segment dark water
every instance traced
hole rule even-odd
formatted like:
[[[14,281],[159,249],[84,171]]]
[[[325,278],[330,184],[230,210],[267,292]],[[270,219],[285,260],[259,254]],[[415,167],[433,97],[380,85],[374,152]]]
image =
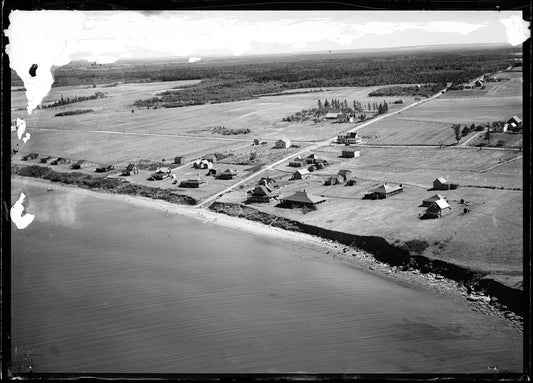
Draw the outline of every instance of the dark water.
[[[28,211],[36,214],[36,220],[25,230],[12,229],[12,343],[20,357],[21,351],[31,351],[32,370],[39,372],[357,372],[487,372],[490,365],[519,372],[522,368],[522,336],[515,331],[504,327],[495,319],[470,311],[466,305],[452,301],[420,288],[412,288],[366,273],[306,247],[244,233],[180,216],[169,216],[159,211],[80,195],[63,189],[49,192],[42,188],[23,186],[13,185],[14,196],[22,190],[30,197]]]

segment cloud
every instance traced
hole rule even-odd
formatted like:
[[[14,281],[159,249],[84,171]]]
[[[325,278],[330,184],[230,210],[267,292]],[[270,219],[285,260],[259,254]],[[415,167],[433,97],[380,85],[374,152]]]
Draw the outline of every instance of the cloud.
[[[200,57],[190,57],[188,60],[189,63],[194,63],[202,60],[202,58]]]

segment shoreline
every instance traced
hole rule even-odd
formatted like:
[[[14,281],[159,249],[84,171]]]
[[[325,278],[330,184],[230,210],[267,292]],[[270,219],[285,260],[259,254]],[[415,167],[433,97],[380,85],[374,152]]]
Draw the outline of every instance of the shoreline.
[[[354,267],[370,274],[418,289],[422,288],[457,301],[461,301],[471,309],[487,315],[494,315],[500,317],[505,323],[522,331],[521,317],[516,318],[508,318],[507,313],[490,305],[490,298],[480,294],[469,294],[465,287],[459,286],[457,282],[431,273],[424,274],[418,270],[401,270],[395,266],[376,260],[372,254],[360,249],[355,249],[337,242],[306,233],[290,231],[270,226],[244,218],[240,218],[197,207],[176,204],[147,197],[110,193],[99,190],[93,190],[81,188],[75,185],[61,184],[47,180],[21,176],[12,175],[10,179],[23,185],[43,187],[48,189],[61,190],[69,190],[78,194],[113,201],[123,202],[140,207],[154,209],[169,214],[178,215],[198,220],[208,224],[222,226],[232,230],[244,232],[262,237],[266,237],[317,250],[325,256],[320,258],[326,261],[337,260],[349,267]]]

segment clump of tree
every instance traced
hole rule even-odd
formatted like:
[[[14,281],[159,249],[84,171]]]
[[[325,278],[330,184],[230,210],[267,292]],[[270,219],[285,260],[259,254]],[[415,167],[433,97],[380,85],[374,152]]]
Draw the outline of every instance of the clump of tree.
[[[223,126],[216,126],[212,128],[212,134],[231,135],[247,134],[251,132],[252,131],[248,128],[233,129],[229,129]]]
[[[453,124],[451,128],[454,132],[455,138],[457,142],[458,143],[459,143],[462,137],[462,129],[460,124]]]
[[[380,88],[368,94],[371,97],[402,96],[416,96],[429,97],[437,93],[446,87],[446,83],[439,83],[435,84],[427,83],[428,84],[413,86],[395,86]]]
[[[62,112],[56,114],[53,116],[66,116],[82,114],[89,113],[95,111],[92,109],[86,109],[82,110],[74,110]]]
[[[75,96],[71,98],[69,96],[65,97],[61,95],[60,99],[50,104],[40,106],[40,108],[44,109],[49,108],[66,105],[74,103],[97,99],[101,98],[105,98],[107,97],[105,93],[98,91],[93,95],[87,96]]]

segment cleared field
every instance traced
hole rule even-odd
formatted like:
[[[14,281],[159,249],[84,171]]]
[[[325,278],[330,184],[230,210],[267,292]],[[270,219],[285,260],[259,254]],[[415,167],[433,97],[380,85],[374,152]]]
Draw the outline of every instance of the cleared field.
[[[523,89],[523,83],[522,76],[516,76],[516,73],[509,72],[513,75],[506,76],[507,74],[496,77],[506,77],[511,79],[509,81],[499,82],[490,82],[485,84],[485,89],[449,90],[441,97],[445,99],[454,98],[484,97],[501,97],[518,96],[522,95]]]
[[[487,139],[485,139],[485,134],[482,134],[469,141],[467,145],[470,146],[476,146],[480,144],[484,144],[490,147],[496,147],[496,146],[512,148],[518,148],[522,147],[523,143],[523,134],[497,133],[490,133],[490,145]]]
[[[362,235],[383,237],[391,243],[416,239],[427,242],[428,246],[425,254],[461,265],[474,267],[490,273],[514,275],[520,274],[522,270],[522,216],[523,204],[521,191],[515,191],[467,188],[439,192],[447,197],[452,208],[452,213],[439,219],[421,221],[419,217],[426,209],[421,207],[422,200],[436,193],[422,188],[407,186],[404,192],[384,200],[363,200],[362,196],[369,190],[377,186],[379,182],[359,179],[356,186],[339,185],[331,186],[323,186],[324,178],[314,173],[310,179],[290,182],[279,191],[283,195],[289,195],[294,191],[304,189],[311,193],[327,196],[328,200],[318,206],[318,210],[305,213],[298,209],[293,210],[276,207],[276,202],[265,204],[254,203],[250,205],[262,211],[334,230]],[[234,192],[222,197],[220,201],[243,203],[243,197],[241,193]],[[463,207],[460,203],[461,198],[469,202],[471,210],[467,215],[463,214]]]

